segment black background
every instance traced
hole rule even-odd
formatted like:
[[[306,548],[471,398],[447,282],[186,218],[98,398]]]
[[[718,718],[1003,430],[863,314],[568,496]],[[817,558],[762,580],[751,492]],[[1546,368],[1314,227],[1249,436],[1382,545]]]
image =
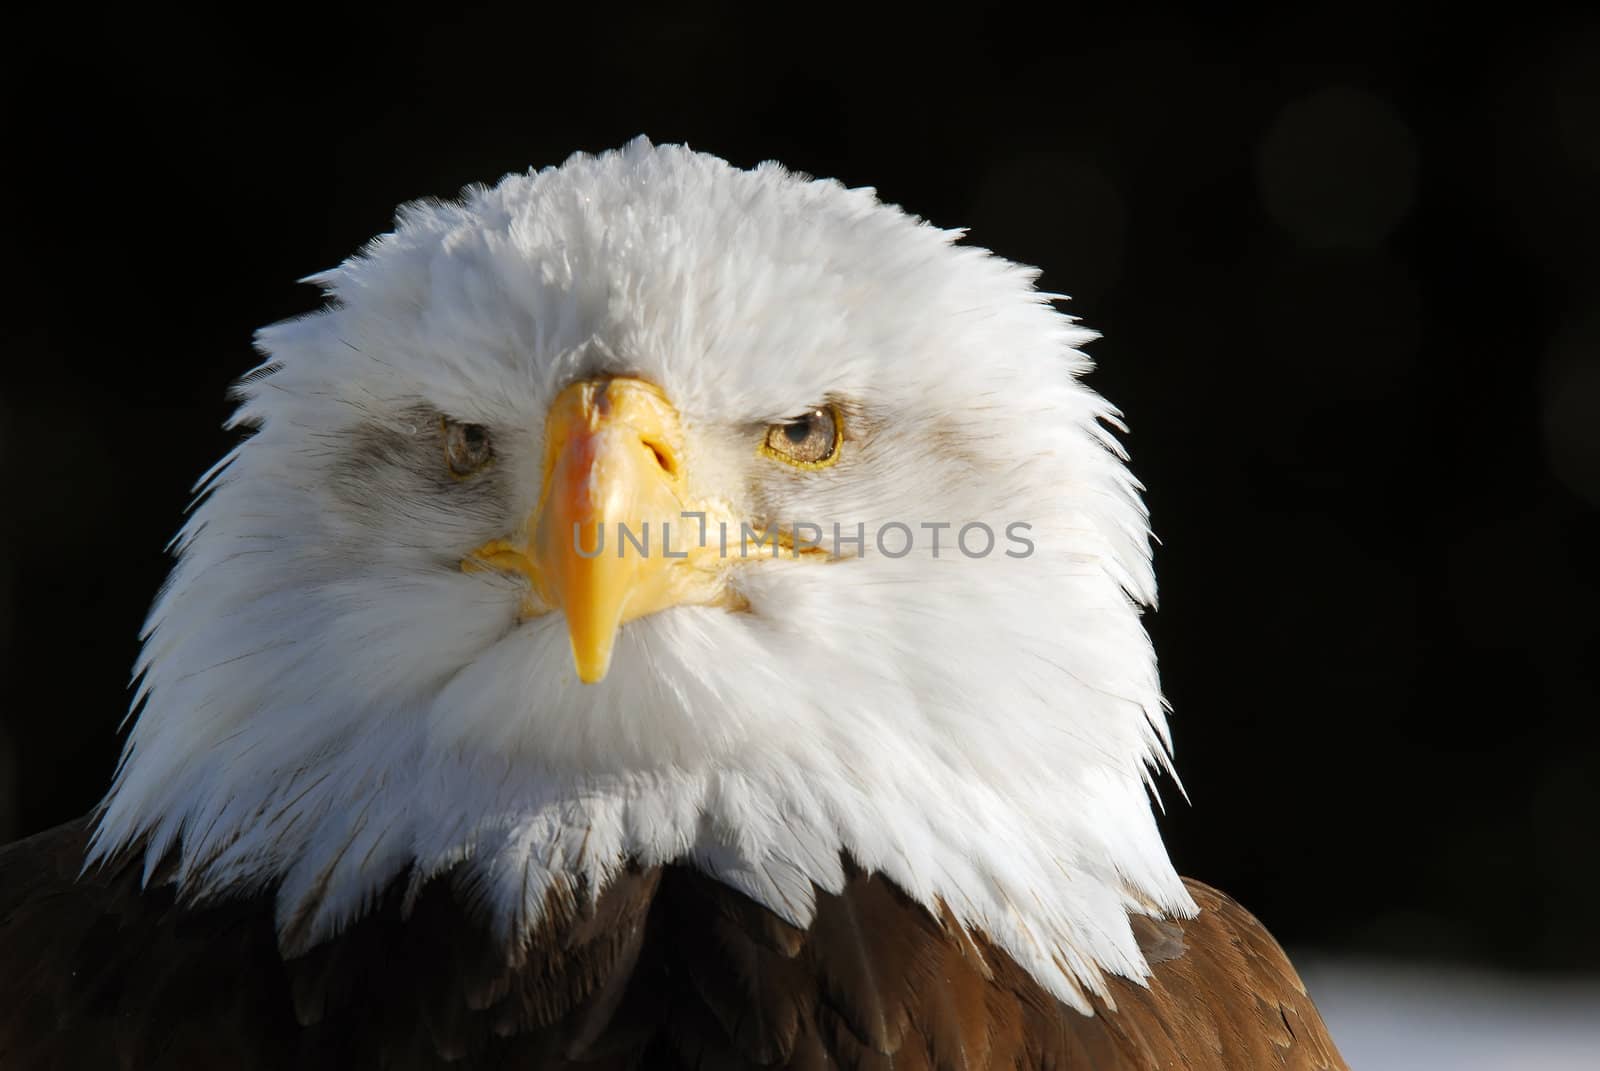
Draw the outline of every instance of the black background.
[[[1101,332],[1094,384],[1125,410],[1158,535],[1163,607],[1152,617],[1189,805],[1169,787],[1165,827],[1179,867],[1235,893],[1289,943],[1342,953],[1564,968],[1600,966],[1600,930],[1591,923],[1599,805],[1594,632],[1600,493],[1600,19],[1325,8],[1254,18],[1145,9],[954,22],[797,5],[779,17],[734,7],[634,14],[599,5],[492,14],[442,7],[423,18],[266,9],[189,19],[71,13],[15,29],[4,49],[6,332],[0,426],[4,718],[0,723],[0,838],[36,831],[85,811],[109,783],[139,626],[192,481],[227,447],[225,387],[252,364],[251,330],[315,306],[316,294],[293,280],[337,262],[388,225],[396,203],[622,143],[641,131],[751,165],[765,158],[862,186],[1012,258],[1044,267],[1043,287],[1074,294],[1073,310]]]

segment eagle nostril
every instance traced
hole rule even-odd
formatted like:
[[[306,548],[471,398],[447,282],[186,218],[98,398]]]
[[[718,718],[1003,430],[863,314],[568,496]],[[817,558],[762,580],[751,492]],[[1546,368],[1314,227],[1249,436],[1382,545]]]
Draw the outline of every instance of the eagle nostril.
[[[643,444],[653,455],[660,468],[670,477],[676,476],[677,472],[676,460],[669,448],[657,441],[650,439],[644,439]]]

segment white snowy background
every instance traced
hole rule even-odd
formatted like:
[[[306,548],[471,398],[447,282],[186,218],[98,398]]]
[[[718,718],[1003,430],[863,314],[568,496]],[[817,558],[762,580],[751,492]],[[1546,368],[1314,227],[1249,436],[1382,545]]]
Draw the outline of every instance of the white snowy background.
[[[1561,980],[1549,975],[1520,975],[1438,967],[1386,965],[1329,959],[1305,953],[1293,958],[1352,1071],[1600,1071],[1600,978]]]

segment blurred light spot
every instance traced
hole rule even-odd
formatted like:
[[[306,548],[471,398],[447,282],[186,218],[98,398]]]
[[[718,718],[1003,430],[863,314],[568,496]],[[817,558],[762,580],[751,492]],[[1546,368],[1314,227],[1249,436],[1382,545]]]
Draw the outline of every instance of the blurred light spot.
[[[1382,243],[1412,207],[1416,182],[1416,150],[1411,132],[1386,102],[1359,89],[1336,87],[1290,103],[1280,113],[1260,146],[1258,176],[1265,206],[1276,221],[1301,242],[1312,247],[1371,247]]]
[[[1593,505],[1600,506],[1600,314],[1591,312],[1586,318],[1565,328],[1558,336],[1546,360],[1541,377],[1542,426],[1549,465],[1560,482]]]
[[[1124,252],[1125,209],[1122,197],[1107,176],[1091,159],[1062,153],[1034,153],[1009,159],[990,168],[982,181],[972,213],[973,239],[1011,259],[1041,267],[1049,273],[1048,286],[1084,300],[1100,297],[1110,290],[1120,273]]]

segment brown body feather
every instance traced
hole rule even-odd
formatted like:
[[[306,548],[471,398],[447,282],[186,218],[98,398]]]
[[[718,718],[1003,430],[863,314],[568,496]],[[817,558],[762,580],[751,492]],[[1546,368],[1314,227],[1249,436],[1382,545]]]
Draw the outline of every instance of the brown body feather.
[[[1114,1006],[1087,1017],[1052,998],[999,949],[926,912],[882,878],[853,871],[842,895],[819,895],[814,925],[799,931],[715,880],[678,866],[627,872],[590,906],[553,908],[522,959],[514,961],[461,909],[449,876],[430,882],[403,920],[399,892],[340,936],[293,960],[279,956],[270,895],[190,908],[177,903],[171,886],[143,889],[134,863],[79,876],[88,827],[81,820],[0,850],[0,1068],[426,1068],[442,1066],[541,1068],[1225,1069],[1345,1067],[1294,970],[1261,925],[1228,897],[1191,881],[1201,912],[1195,920],[1135,920],[1153,972],[1147,986],[1112,978]]]

